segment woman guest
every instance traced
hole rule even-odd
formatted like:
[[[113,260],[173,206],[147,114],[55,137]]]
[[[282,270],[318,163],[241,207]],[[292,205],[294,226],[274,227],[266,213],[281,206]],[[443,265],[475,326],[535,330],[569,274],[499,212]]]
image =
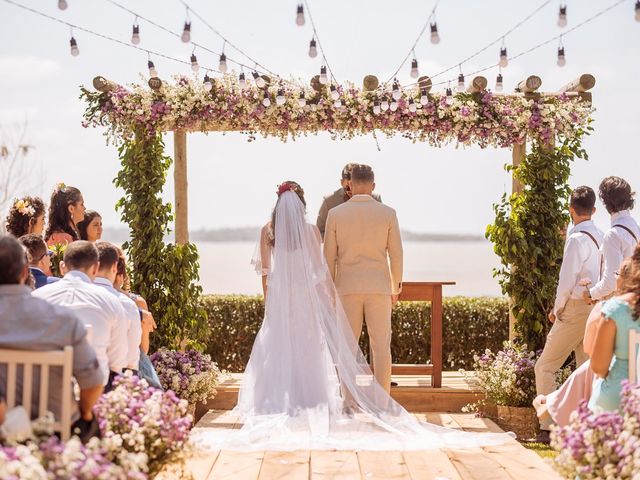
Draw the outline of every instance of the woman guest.
[[[8,233],[17,238],[27,234],[35,234],[42,235],[44,229],[45,207],[43,201],[38,197],[25,196],[16,200],[12,206],[6,219],[5,227]]]
[[[595,334],[591,359],[591,368],[599,379],[595,382],[589,405],[592,410],[598,408],[609,411],[617,410],[620,404],[621,384],[623,380],[628,379],[629,369],[628,355],[629,351],[628,336],[630,330],[640,331],[640,244],[635,248],[631,261],[631,273],[624,292],[603,303],[600,316],[595,325]]]
[[[81,239],[93,242],[101,239],[103,230],[102,223],[102,218],[99,213],[93,210],[86,210],[84,214],[84,219],[77,224],[77,228]]]
[[[85,208],[82,193],[76,188],[62,184],[58,184],[52,194],[49,210],[49,222],[45,236],[45,240],[49,246],[60,244],[64,245],[80,239],[80,235],[77,228],[76,224],[84,219]]]

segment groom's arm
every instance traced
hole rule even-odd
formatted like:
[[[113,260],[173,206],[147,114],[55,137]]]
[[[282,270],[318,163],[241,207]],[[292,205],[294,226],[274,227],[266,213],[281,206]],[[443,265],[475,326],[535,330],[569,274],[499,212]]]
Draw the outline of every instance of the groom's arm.
[[[336,276],[336,268],[338,248],[337,244],[335,216],[334,216],[331,210],[327,218],[324,239],[324,253],[331,276],[334,281]]]
[[[394,211],[390,225],[387,248],[390,262],[390,269],[392,285],[392,293],[395,295],[399,294],[402,288],[403,262],[403,248],[397,216]]]

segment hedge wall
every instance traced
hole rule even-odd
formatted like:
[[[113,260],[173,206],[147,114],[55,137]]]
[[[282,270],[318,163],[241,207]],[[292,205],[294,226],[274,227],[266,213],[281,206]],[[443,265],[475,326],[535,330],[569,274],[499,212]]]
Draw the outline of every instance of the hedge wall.
[[[508,337],[508,304],[503,298],[476,297],[445,297],[443,301],[443,361],[445,370],[472,369],[473,355],[483,353],[486,348],[497,351]],[[203,297],[203,304],[207,312],[210,332],[206,345],[207,351],[221,368],[234,372],[242,372],[248,360],[254,340],[263,319],[264,308],[261,296],[208,295]],[[430,345],[430,302],[399,302],[393,310],[392,327],[392,355],[394,363],[424,363],[429,359]],[[360,343],[363,351],[368,352],[367,336],[363,335]]]

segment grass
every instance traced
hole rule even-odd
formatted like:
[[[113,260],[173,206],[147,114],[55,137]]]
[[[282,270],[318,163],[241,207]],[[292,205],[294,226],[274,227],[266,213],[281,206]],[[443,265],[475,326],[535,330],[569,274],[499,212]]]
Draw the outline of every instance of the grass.
[[[545,458],[554,459],[559,453],[548,445],[540,443],[530,442],[522,442],[522,445],[526,448],[532,450],[540,456],[540,457]]]

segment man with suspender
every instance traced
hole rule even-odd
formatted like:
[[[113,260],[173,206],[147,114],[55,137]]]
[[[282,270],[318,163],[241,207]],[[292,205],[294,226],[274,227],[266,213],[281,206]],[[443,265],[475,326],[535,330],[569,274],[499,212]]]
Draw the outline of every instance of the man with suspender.
[[[602,267],[600,280],[584,293],[584,300],[592,305],[596,301],[606,299],[613,295],[616,285],[616,274],[624,259],[632,256],[633,251],[640,238],[640,229],[637,222],[630,216],[630,211],[634,206],[634,195],[628,182],[619,177],[612,176],[604,179],[599,186],[599,196],[605,207],[611,216],[611,228],[606,232],[602,246]]]
[[[600,272],[600,246],[603,240],[603,234],[590,219],[595,212],[594,206],[596,199],[595,192],[588,186],[579,186],[571,192],[569,211],[574,226],[568,231],[553,310],[547,315],[553,325],[547,337],[543,351],[535,366],[536,388],[538,395],[547,395],[556,389],[555,376],[573,350],[578,366],[587,360],[582,344],[587,319],[593,307],[583,301],[583,296],[588,284],[594,284],[598,281]],[[548,444],[551,422],[548,417],[540,420],[541,430],[538,440]]]

